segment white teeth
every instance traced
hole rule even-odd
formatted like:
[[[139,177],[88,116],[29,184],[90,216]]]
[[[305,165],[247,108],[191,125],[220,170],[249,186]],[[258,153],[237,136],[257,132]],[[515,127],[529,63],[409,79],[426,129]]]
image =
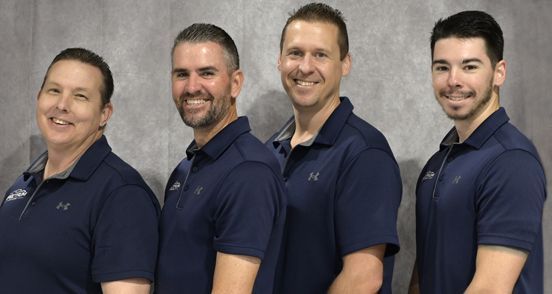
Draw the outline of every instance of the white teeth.
[[[186,102],[188,105],[197,105],[206,103],[206,101],[202,99],[187,99]]]
[[[55,118],[52,118],[52,121],[57,124],[64,125],[68,125],[69,123],[69,122]]]
[[[301,86],[312,86],[316,83],[315,82],[311,82],[299,80],[295,80],[297,81],[295,82]]]

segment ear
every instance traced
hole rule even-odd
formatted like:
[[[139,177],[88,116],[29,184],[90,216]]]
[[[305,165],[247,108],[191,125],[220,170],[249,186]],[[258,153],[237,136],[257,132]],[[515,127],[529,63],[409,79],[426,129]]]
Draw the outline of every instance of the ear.
[[[494,74],[494,85],[500,87],[504,84],[506,78],[506,74],[507,70],[506,67],[506,62],[505,60],[501,60],[495,65]]]
[[[243,72],[239,69],[236,69],[231,75],[231,97],[234,98],[238,97],[238,96],[241,91],[244,81],[244,76]]]
[[[351,69],[352,65],[352,58],[350,53],[347,53],[347,54],[343,59],[341,62],[342,70],[342,76],[347,76],[349,73]]]
[[[105,127],[112,114],[113,110],[113,106],[110,101],[109,103],[106,104],[101,111],[100,123],[100,127]]]
[[[277,68],[280,72],[281,70],[281,56],[282,58],[281,52],[278,56],[277,61]]]

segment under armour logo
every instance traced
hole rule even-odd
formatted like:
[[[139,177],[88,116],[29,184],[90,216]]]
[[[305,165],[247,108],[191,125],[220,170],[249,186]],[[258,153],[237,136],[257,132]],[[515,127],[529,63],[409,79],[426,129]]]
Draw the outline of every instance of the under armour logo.
[[[312,172],[309,174],[308,181],[318,181],[319,179],[320,172],[315,172],[317,173]]]
[[[169,190],[172,191],[177,190],[179,189],[181,185],[179,181],[175,181],[177,182],[174,182],[172,186],[171,186]]]
[[[458,184],[460,180],[462,177],[460,176],[455,176],[453,180],[452,181],[453,184]]]
[[[196,188],[193,193],[196,195],[200,195],[204,189],[204,187],[200,186],[196,187]]]
[[[431,171],[427,171],[423,178],[422,177],[422,182],[427,180],[431,180],[435,175],[435,173]]]
[[[62,209],[63,211],[67,211],[71,205],[72,204],[68,202],[66,203],[62,203],[64,202],[60,201],[57,206],[56,209],[58,210]]]

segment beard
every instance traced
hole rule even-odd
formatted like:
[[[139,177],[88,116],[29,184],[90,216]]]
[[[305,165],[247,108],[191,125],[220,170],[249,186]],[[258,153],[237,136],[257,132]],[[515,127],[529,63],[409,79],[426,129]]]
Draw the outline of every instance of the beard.
[[[456,113],[452,112],[448,113],[442,105],[443,110],[447,116],[449,118],[453,120],[467,120],[472,118],[481,112],[481,110],[485,108],[491,100],[493,88],[492,87],[493,81],[491,81],[489,85],[485,90],[481,99],[474,102],[476,103],[472,107],[467,113],[463,114]]]
[[[197,129],[208,128],[212,126],[224,118],[227,114],[230,107],[230,97],[222,97],[216,98],[209,94],[208,93],[206,99],[211,105],[207,112],[203,115],[199,112],[194,111],[192,112],[186,112],[183,107],[185,100],[189,98],[195,97],[191,95],[184,96],[179,99],[179,105],[178,110],[183,121],[186,125],[192,128]]]

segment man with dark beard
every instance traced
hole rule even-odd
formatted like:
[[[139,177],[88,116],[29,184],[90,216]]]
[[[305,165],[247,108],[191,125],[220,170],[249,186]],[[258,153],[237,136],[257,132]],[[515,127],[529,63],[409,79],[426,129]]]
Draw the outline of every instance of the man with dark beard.
[[[251,135],[247,118],[237,116],[236,101],[245,77],[239,67],[239,57],[235,44],[229,35],[221,28],[208,24],[194,24],[182,31],[175,40],[172,52],[172,95],[177,108],[185,124],[193,128],[194,140],[186,150],[187,157],[176,167],[169,179],[165,193],[165,204],[162,212],[160,253],[157,272],[156,293],[271,293],[273,287],[278,251],[280,244],[285,216],[284,188],[277,160],[261,142]]]
[[[541,222],[543,206],[546,195],[546,179],[537,151],[531,142],[511,124],[505,110],[499,106],[499,89],[506,79],[506,63],[503,59],[503,37],[501,28],[490,15],[479,11],[464,11],[437,22],[431,35],[432,67],[432,78],[435,97],[448,117],[454,121],[454,126],[441,143],[439,151],[433,155],[421,172],[416,189],[417,201],[417,259],[411,282],[411,293],[543,293],[543,251]]]

